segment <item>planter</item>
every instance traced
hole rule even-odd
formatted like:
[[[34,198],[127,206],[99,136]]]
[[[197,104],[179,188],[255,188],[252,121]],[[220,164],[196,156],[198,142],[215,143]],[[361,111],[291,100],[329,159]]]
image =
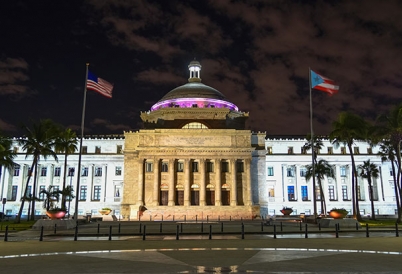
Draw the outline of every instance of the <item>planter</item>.
[[[283,209],[279,211],[284,215],[289,215],[294,211],[291,209]]]
[[[111,210],[99,210],[99,213],[102,215],[107,215],[111,213]]]
[[[329,214],[329,216],[335,219],[342,219],[346,217],[348,213],[346,212],[330,211]]]
[[[66,215],[66,211],[46,211],[46,215],[51,219],[53,220],[57,219],[61,219]]]

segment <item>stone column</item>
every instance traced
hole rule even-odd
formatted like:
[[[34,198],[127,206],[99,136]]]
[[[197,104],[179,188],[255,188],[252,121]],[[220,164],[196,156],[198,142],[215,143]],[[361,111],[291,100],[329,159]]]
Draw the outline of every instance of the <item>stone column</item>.
[[[232,181],[231,184],[231,188],[230,205],[233,206],[237,206],[237,174],[236,163],[236,159],[231,159],[230,162],[230,168]]]
[[[159,182],[159,177],[160,173],[159,170],[160,162],[159,164],[159,159],[155,157],[154,160],[154,176],[153,195],[153,204],[154,206],[158,206],[159,204],[159,191],[160,187]]]
[[[222,194],[221,173],[221,159],[215,159],[215,168],[216,176],[215,195],[215,206],[221,206],[222,204],[221,198]]]
[[[184,177],[185,175],[184,182],[184,206],[189,206],[191,205],[190,200],[190,193],[191,189],[190,182],[190,178],[191,160],[189,159],[185,159],[184,162]]]
[[[244,161],[246,176],[247,191],[246,189],[247,196],[245,200],[246,200],[246,205],[250,206],[253,204],[252,199],[252,192],[251,175],[251,159],[245,159]]]
[[[206,204],[206,174],[205,163],[206,163],[205,159],[201,159],[199,160],[200,166],[200,206],[205,206]]]
[[[175,161],[174,159],[170,159],[169,162],[169,183],[168,202],[168,206],[175,206],[175,200],[174,202],[175,192],[175,182],[174,180],[175,176],[175,172],[174,165]]]
[[[143,197],[144,197],[144,159],[139,159],[138,162],[138,200],[137,205],[142,206],[140,205],[144,205]]]

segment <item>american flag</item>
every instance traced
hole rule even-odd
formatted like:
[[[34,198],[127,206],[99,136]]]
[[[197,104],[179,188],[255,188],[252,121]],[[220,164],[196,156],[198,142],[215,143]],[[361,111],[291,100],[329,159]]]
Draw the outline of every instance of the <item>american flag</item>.
[[[337,86],[334,81],[319,74],[311,70],[310,69],[311,79],[311,88],[314,89],[320,90],[328,93],[331,95],[337,93],[339,89],[339,88],[338,84]]]
[[[86,85],[88,90],[93,90],[109,98],[112,98],[112,95],[113,85],[105,80],[101,78],[99,78],[89,71],[88,72],[88,76]]]

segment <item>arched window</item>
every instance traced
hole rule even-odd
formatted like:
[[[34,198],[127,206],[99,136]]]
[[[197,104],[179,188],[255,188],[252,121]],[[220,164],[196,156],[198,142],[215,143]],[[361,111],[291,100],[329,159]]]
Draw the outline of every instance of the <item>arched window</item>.
[[[201,123],[197,122],[192,122],[187,124],[182,127],[184,129],[208,129],[208,127]]]

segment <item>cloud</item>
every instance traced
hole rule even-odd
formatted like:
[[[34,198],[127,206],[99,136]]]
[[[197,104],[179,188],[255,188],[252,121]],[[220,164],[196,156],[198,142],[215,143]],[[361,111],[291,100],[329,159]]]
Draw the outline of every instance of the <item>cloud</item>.
[[[23,83],[29,80],[29,78],[27,74],[28,66],[27,62],[21,58],[6,58],[1,60],[0,61],[0,95],[15,95],[20,96],[26,94],[30,89]]]

